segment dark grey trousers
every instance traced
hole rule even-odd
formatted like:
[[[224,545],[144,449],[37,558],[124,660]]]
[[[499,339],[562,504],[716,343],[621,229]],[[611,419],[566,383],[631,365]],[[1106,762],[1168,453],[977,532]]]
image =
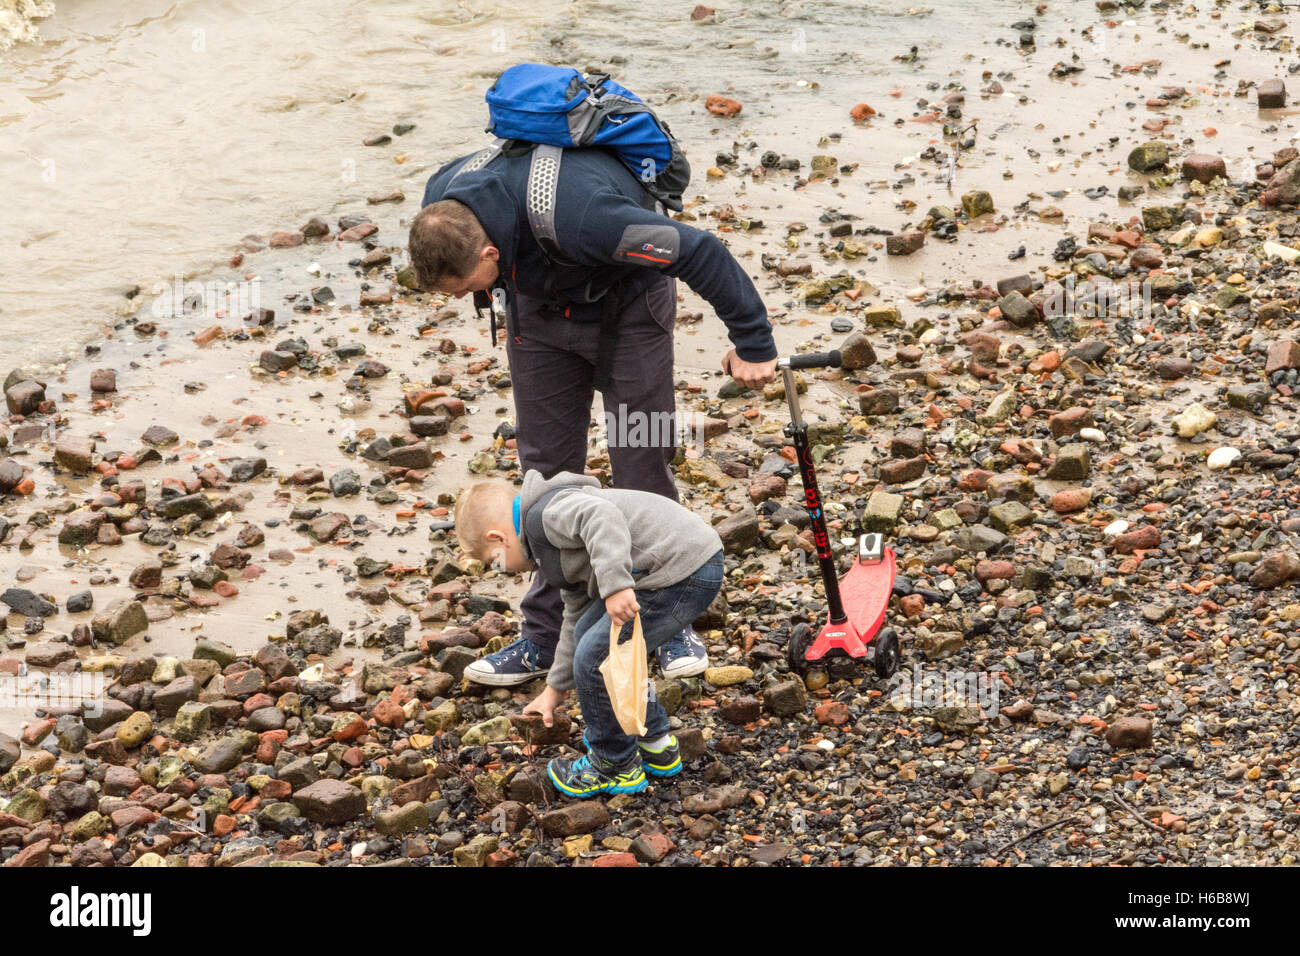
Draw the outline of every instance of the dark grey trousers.
[[[507,348],[516,414],[516,443],[521,468],[538,470],[546,479],[561,471],[583,474],[586,464],[594,394],[594,378],[600,325],[542,313],[540,301],[520,296],[516,298],[518,336],[507,335]],[[624,306],[619,319],[610,388],[602,393],[613,480],[616,487],[653,492],[678,500],[670,463],[674,455],[673,333],[676,313],[675,281],[665,275]],[[539,570],[521,604],[523,636],[544,647],[555,647],[564,613],[560,588],[545,582]]]

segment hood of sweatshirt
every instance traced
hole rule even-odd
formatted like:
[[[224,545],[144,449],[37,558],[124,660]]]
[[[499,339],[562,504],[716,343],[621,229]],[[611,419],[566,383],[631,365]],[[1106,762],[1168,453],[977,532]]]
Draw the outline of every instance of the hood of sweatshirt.
[[[561,471],[549,479],[543,478],[541,473],[535,470],[529,470],[525,474],[521,492],[520,511],[521,527],[525,527],[528,510],[542,494],[554,488],[567,487],[600,489],[600,481],[594,477]],[[526,539],[526,535],[521,535],[520,539],[526,556],[533,561],[533,555]]]

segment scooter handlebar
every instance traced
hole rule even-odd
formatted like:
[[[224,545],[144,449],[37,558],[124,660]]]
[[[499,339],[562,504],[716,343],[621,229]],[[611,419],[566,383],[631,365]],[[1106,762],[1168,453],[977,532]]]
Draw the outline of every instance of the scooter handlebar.
[[[842,363],[841,353],[837,349],[827,352],[816,352],[799,354],[785,357],[779,360],[778,368],[788,368],[794,370],[820,368],[839,368]]]

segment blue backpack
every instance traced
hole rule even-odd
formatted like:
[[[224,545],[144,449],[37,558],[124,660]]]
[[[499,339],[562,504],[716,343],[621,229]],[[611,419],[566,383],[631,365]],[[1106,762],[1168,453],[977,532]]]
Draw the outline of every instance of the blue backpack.
[[[534,236],[550,257],[559,259],[554,224],[556,186],[564,148],[603,148],[617,155],[647,190],[650,207],[657,203],[677,211],[683,209],[682,194],[690,178],[689,164],[666,124],[639,98],[601,73],[585,77],[576,69],[526,63],[507,68],[486,93],[490,121],[486,131],[498,137],[493,144],[471,157],[454,175],[479,169],[496,158],[510,141],[535,144],[530,167],[527,195],[528,217]]]

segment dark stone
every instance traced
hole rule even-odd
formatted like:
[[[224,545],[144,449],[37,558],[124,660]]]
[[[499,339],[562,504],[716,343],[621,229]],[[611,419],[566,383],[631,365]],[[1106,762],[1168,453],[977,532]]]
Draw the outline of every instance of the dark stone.
[[[158,425],[152,425],[142,434],[141,438],[145,443],[157,447],[169,445],[180,439],[176,432],[164,426]]]
[[[29,590],[20,588],[9,588],[0,594],[0,602],[8,605],[12,612],[21,614],[27,617],[49,617],[58,614],[57,606]]]
[[[192,514],[196,515],[203,519],[211,518],[215,513],[211,503],[204,494],[198,493],[169,499],[163,503],[163,513],[166,518],[173,519]]]
[[[66,611],[70,614],[82,613],[92,609],[94,601],[92,591],[88,589],[76,593],[68,597],[65,606]]]
[[[749,507],[739,513],[731,515],[715,525],[714,529],[719,535],[727,552],[734,554],[741,553],[754,545],[758,538],[759,526],[757,514]]]

